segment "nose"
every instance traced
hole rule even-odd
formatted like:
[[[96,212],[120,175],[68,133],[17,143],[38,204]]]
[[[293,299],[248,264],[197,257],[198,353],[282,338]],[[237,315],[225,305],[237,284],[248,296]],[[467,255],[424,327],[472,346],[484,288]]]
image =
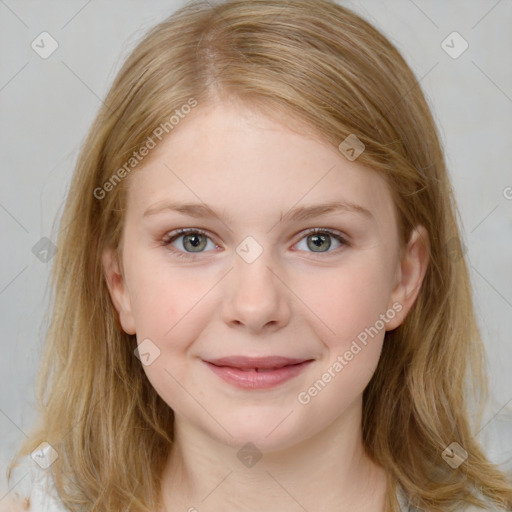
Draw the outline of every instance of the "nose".
[[[265,250],[256,260],[249,263],[237,254],[234,255],[233,269],[226,278],[223,296],[222,315],[223,321],[231,327],[244,328],[252,333],[273,332],[287,325],[290,319],[289,291],[284,280],[274,268],[271,253]]]

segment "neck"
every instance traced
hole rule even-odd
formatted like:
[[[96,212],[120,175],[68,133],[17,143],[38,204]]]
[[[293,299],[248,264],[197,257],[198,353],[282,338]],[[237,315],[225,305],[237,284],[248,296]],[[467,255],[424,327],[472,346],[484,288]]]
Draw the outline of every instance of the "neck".
[[[385,472],[366,455],[363,447],[361,425],[362,402],[358,402],[336,419],[324,430],[289,447],[275,451],[261,453],[261,457],[257,462],[249,457],[242,462],[237,455],[241,447],[232,447],[214,440],[204,432],[196,429],[182,417],[176,415],[175,426],[175,443],[163,475],[162,493],[166,510],[222,510],[228,512],[234,511],[279,510],[283,512],[305,510],[331,510],[356,512],[370,510],[384,512],[386,485]]]

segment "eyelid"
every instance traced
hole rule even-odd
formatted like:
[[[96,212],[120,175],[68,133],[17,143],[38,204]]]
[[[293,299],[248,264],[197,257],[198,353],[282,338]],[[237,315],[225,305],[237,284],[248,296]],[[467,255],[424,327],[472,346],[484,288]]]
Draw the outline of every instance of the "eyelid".
[[[160,242],[178,257],[192,259],[198,256],[201,256],[211,251],[187,252],[172,248],[171,243],[182,236],[189,234],[200,234],[205,236],[213,242],[218,247],[214,236],[206,230],[199,228],[179,228],[164,235]],[[313,227],[302,231],[298,234],[298,238],[294,245],[296,245],[309,235],[318,233],[327,234],[337,240],[342,245],[331,251],[311,251],[310,253],[315,257],[321,255],[329,255],[336,254],[345,247],[350,246],[349,237],[337,230],[330,228]]]
[[[344,243],[348,245],[349,243],[348,241],[349,237],[342,232],[334,229],[328,228],[319,228],[313,227],[315,228],[310,228],[305,230],[300,233],[300,237],[298,241],[302,240],[304,237],[310,234],[321,233],[326,233],[340,240]]]
[[[168,248],[169,251],[173,252],[176,256],[184,258],[192,258],[203,255],[212,251],[188,252],[179,250],[172,247],[171,244],[177,239],[188,234],[200,234],[205,236],[212,241],[217,247],[218,245],[215,240],[215,237],[205,230],[198,228],[180,228],[165,234],[161,240],[162,245]]]
[[[184,235],[192,233],[196,233],[204,235],[214,241],[214,237],[208,231],[198,228],[180,228],[169,232],[164,235],[161,241],[165,243],[170,243],[174,239]]]
[[[169,248],[172,252],[187,256],[202,255],[212,251],[188,252],[175,249],[176,248],[171,248],[171,244],[177,239],[181,237],[185,236],[189,234],[198,234],[203,235],[216,245],[218,247],[222,245],[217,242],[215,236],[208,231],[204,229],[198,228],[179,228],[166,233],[161,239],[161,244]]]
[[[349,237],[344,234],[344,233],[334,229],[328,228],[319,228],[315,227],[304,230],[300,233],[298,240],[294,243],[294,247],[296,245],[309,235],[320,234],[326,234],[335,239],[340,243],[340,247],[330,250],[324,252],[320,251],[303,251],[309,254],[314,256],[312,257],[328,257],[339,254],[339,252],[345,248],[350,246]]]

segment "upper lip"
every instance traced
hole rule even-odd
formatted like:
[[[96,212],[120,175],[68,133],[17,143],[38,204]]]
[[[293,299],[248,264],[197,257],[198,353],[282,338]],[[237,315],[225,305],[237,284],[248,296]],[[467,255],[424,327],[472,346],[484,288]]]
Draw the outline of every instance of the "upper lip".
[[[294,358],[290,358],[279,356],[245,357],[247,356],[229,356],[216,359],[206,360],[205,361],[218,366],[224,366],[242,369],[261,368],[268,369],[279,368],[290,365],[298,364],[312,359]]]

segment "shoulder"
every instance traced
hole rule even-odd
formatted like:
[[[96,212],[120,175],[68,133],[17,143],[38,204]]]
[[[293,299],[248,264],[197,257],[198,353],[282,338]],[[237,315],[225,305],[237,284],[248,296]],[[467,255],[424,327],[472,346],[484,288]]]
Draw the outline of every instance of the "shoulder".
[[[485,508],[478,507],[471,505],[464,507],[459,510],[462,512],[507,512],[506,509],[501,508],[494,506],[489,502],[488,503]]]
[[[14,498],[10,496],[5,496],[0,502],[0,512],[19,512],[30,511],[30,507],[27,501]]]
[[[498,507],[494,505],[490,502],[484,499],[480,494],[480,496],[486,503],[485,508],[478,507],[473,505],[463,504],[455,510],[457,512],[508,512],[507,510]],[[419,512],[421,510],[411,505],[407,496],[403,489],[398,485],[396,489],[396,494],[399,504],[400,508],[400,512]]]
[[[4,503],[0,503],[0,512],[34,511],[41,512],[69,512],[60,500],[54,486],[51,471],[51,464],[52,450],[51,446],[45,445],[21,459],[13,469],[8,483],[10,491]]]

